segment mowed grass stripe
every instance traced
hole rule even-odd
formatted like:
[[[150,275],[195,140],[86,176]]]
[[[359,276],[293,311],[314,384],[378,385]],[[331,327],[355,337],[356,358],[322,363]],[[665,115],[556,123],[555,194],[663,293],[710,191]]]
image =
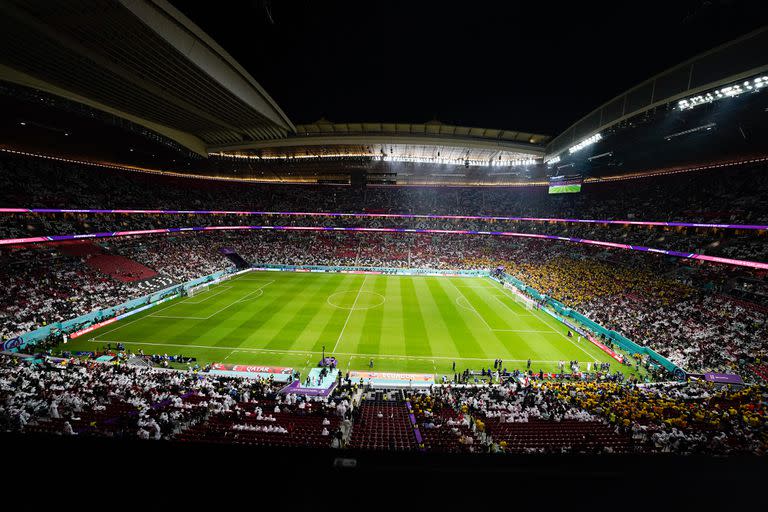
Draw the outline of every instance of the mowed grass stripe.
[[[507,313],[502,313],[497,309],[505,307],[493,299],[493,296],[485,290],[474,288],[466,288],[460,291],[470,305],[485,321],[491,329],[505,330],[514,329],[520,330],[518,322],[520,320],[517,316]]]
[[[327,274],[322,288],[318,290],[315,296],[315,304],[316,310],[297,337],[302,347],[311,347],[315,351],[320,351],[324,345],[329,352],[337,340],[343,324],[345,311],[331,305],[329,301],[334,294],[345,291],[349,287],[356,287],[358,279],[342,280],[331,274]]]
[[[483,340],[482,346],[489,359],[504,358],[504,354],[518,354],[520,359],[530,357],[535,360],[539,351],[538,347],[542,341],[546,344],[546,334],[538,333],[516,332],[497,330],[492,330],[493,324],[485,318],[490,315],[484,306],[478,303],[478,298],[490,297],[489,293],[496,293],[493,289],[484,290],[484,286],[469,288],[465,287],[459,288],[455,280],[448,281],[459,294],[461,298],[469,302],[464,305],[471,308],[469,309],[459,307],[475,317],[481,325],[476,331]],[[526,330],[542,330],[539,328],[534,328],[527,324],[505,323],[507,329]],[[519,321],[527,318],[509,314],[511,319]],[[482,320],[478,316],[483,316]]]
[[[333,307],[328,304],[328,297],[335,293],[344,292],[349,292],[349,296],[355,294],[360,290],[364,277],[358,274],[335,274],[338,280],[338,285],[329,293],[324,302],[331,312],[327,315],[326,320],[320,329],[317,342],[314,344],[324,344],[328,350],[332,350],[341,336],[341,341],[338,346],[340,352],[344,341],[344,337],[342,331],[350,313],[349,309],[344,309]]]
[[[509,368],[524,369],[524,359],[538,360],[544,371],[556,370],[556,360],[607,361],[618,364],[588,341],[572,342],[563,336],[567,328],[545,313],[529,310],[515,301],[501,285],[487,278],[463,278],[315,273],[253,272],[221,284],[232,287],[223,291],[216,285],[193,302],[218,291],[202,304],[185,303],[183,299],[162,305],[68,343],[67,350],[93,350],[100,347],[90,339],[128,342],[130,348],[137,349],[143,341],[146,353],[180,353],[197,357],[203,363],[214,361],[292,366],[300,369],[317,358],[323,344],[329,352],[338,339],[345,322],[349,321],[337,349],[343,368],[365,369],[371,353],[376,361],[376,370],[435,372],[452,376],[451,361],[456,358],[457,369],[488,367],[494,358],[501,357]],[[349,292],[336,298],[342,307],[351,307],[364,281],[364,286],[356,312],[331,306],[327,301],[335,292]],[[202,317],[217,313],[208,320],[158,318],[150,315],[157,314]],[[514,332],[489,329],[486,321],[497,327],[536,332]],[[462,295],[468,301],[463,308],[455,302]],[[251,293],[271,281],[262,294]],[[382,305],[378,293],[386,299]]]
[[[236,304],[211,319],[216,321],[204,332],[199,333],[201,337],[216,340],[215,345],[238,346],[254,343],[263,347],[264,329],[268,327],[273,319],[275,314],[285,307],[285,301],[294,296],[300,288],[299,281],[303,279],[301,275],[298,280],[289,281],[278,279],[270,285],[265,288],[258,298],[251,296],[246,300]],[[238,297],[244,297],[245,293],[240,293]],[[261,282],[256,286],[262,286]],[[278,286],[272,287],[279,282]]]
[[[384,303],[380,306],[361,311],[363,315],[362,329],[356,344],[355,352],[364,353],[384,353],[380,350],[383,333],[383,328],[385,324],[384,307]],[[367,290],[379,295],[383,298],[386,305],[386,299],[388,291],[388,283],[392,281],[383,276],[369,276]]]
[[[429,335],[426,328],[419,299],[414,283],[414,279],[424,279],[410,276],[402,278],[401,287],[401,299],[403,306],[403,327],[405,351],[406,355],[413,356],[433,355],[429,341]]]
[[[263,287],[267,282],[254,286],[249,284],[238,284],[231,290],[218,296],[214,299],[216,308],[211,312],[216,313],[210,319],[202,320],[183,320],[165,319],[178,326],[174,336],[180,342],[187,340],[196,340],[201,344],[211,344],[210,340],[220,340],[226,345],[234,345],[241,344],[245,341],[241,329],[241,324],[251,318],[254,310],[260,306],[260,302],[266,294],[266,290],[262,289],[254,293],[259,287]]]
[[[164,340],[178,343],[193,343],[212,339],[206,335],[204,339],[201,335],[206,334],[211,327],[228,319],[230,310],[238,306],[227,307],[246,296],[255,297],[261,293],[252,293],[257,289],[268,283],[267,279],[256,282],[244,282],[233,279],[225,282],[230,289],[217,295],[210,300],[203,304],[196,305],[188,303],[186,298],[179,299],[168,306],[148,311],[145,317],[138,321],[128,320],[129,324],[123,329],[118,323],[116,336],[119,332],[120,339],[143,339],[149,331],[154,339]],[[207,320],[199,319],[185,319],[165,318],[165,316],[179,316],[206,317],[222,309],[221,319],[217,319],[218,314]],[[208,289],[215,292],[223,285],[219,284]],[[109,328],[105,337],[110,338],[113,334]]]
[[[441,326],[444,337],[441,341],[436,343],[435,355],[449,356],[457,354],[467,354],[467,357],[485,357],[486,354],[472,331],[457,310],[457,306],[453,297],[449,295],[441,284],[442,278],[427,278],[425,282],[429,292],[427,295],[431,298],[431,305],[436,313],[430,323],[430,330],[436,325]]]
[[[380,334],[378,353],[397,355],[401,354],[405,356],[406,344],[404,317],[406,313],[402,299],[402,283],[408,278],[390,278],[387,276],[378,276],[376,280],[382,280],[386,282],[385,295],[386,302],[381,306],[383,318],[383,322],[379,328]],[[366,353],[360,350],[357,352]]]
[[[268,349],[285,348],[312,350],[318,340],[318,325],[324,325],[320,321],[323,314],[328,315],[332,308],[327,302],[328,297],[337,289],[333,280],[329,280],[327,275],[321,275],[319,278],[301,282],[299,290],[274,317],[270,325],[269,332],[272,336],[266,336],[263,341]],[[300,338],[305,331],[310,335],[310,340]],[[337,284],[342,287],[345,283],[341,281]]]
[[[462,278],[440,280],[445,290],[450,290],[451,295],[459,318],[464,318],[472,330],[473,334],[479,345],[480,351],[476,357],[485,357],[492,359],[499,357],[499,354],[506,353],[508,349],[501,334],[506,334],[492,330],[489,325],[484,319],[480,318],[481,312],[470,302],[465,302],[469,299],[464,293],[467,287],[460,287]]]

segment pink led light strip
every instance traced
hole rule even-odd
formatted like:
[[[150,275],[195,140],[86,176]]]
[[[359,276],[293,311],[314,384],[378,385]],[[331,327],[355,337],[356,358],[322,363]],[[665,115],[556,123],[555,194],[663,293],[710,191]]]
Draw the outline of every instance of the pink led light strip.
[[[9,245],[63,241],[97,238],[196,231],[241,230],[288,231],[365,232],[429,234],[479,235],[530,238],[564,241],[622,249],[661,254],[676,257],[751,268],[763,270],[768,270],[768,263],[740,260],[693,253],[688,253],[610,242],[528,233],[487,231],[462,230],[424,229],[394,228],[336,227],[302,226],[211,226],[207,227],[172,228],[147,230],[108,232],[97,233],[24,238],[4,239],[0,240],[0,245]]]
[[[107,209],[82,209],[0,208],[0,213],[25,213],[48,214],[62,213],[125,214],[156,214],[167,215],[192,214],[197,215],[288,216],[327,217],[373,218],[416,219],[455,220],[551,222],[564,223],[623,225],[665,227],[684,227],[716,229],[768,230],[768,225],[724,224],[692,223],[685,222],[610,220],[532,217],[459,215],[412,214],[367,213],[317,212],[242,211],[212,210],[187,210]]]

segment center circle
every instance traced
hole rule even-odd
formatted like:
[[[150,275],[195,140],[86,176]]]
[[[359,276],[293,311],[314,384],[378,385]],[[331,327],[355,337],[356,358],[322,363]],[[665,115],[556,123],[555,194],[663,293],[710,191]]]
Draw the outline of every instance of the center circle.
[[[337,292],[330,295],[327,300],[330,305],[340,309],[351,310],[365,310],[374,308],[382,305],[387,299],[379,293],[353,290]]]

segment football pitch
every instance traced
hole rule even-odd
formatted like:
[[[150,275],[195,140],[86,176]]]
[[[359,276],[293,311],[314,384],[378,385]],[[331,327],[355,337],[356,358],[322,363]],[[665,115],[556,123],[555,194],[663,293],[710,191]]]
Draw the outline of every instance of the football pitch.
[[[367,274],[308,273],[252,271],[217,284],[193,296],[176,299],[101,328],[68,343],[67,350],[99,351],[108,343],[122,342],[132,352],[142,348],[146,354],[164,354],[196,357],[200,365],[211,362],[292,367],[305,373],[318,364],[322,351],[337,358],[340,370],[367,370],[373,358],[375,371],[426,373],[453,378],[453,361],[458,372],[492,367],[494,359],[502,358],[507,369],[526,369],[527,358],[532,360],[531,370],[557,371],[559,361],[579,360],[585,370],[587,361],[610,362],[613,370],[621,366],[589,341],[566,337],[567,328],[543,312],[528,309],[498,282],[486,277],[443,277]]]

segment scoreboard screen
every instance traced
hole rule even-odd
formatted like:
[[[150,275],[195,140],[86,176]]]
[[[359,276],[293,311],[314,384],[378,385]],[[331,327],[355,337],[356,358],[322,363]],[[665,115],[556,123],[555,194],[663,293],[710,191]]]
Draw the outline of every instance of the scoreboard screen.
[[[549,194],[572,193],[577,193],[581,191],[581,187],[584,179],[580,176],[573,176],[569,177],[565,176],[556,176],[550,178],[549,189]]]

